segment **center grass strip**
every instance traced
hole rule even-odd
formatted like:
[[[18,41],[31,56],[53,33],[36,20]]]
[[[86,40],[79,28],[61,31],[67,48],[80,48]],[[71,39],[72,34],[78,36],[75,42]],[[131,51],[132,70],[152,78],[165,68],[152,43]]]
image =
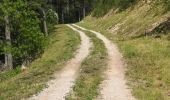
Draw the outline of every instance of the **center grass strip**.
[[[2,79],[1,77],[0,86],[0,100],[19,100],[25,98],[34,94],[41,91],[44,87],[47,81],[48,81],[53,78],[53,74],[57,71],[64,67],[64,66],[66,62],[67,61],[74,56],[74,54],[80,43],[80,39],[79,34],[78,34],[69,28],[65,25],[58,25],[54,33],[50,34],[49,39],[49,44],[41,58],[40,58],[33,62],[32,63],[26,71],[18,74],[18,75],[8,77],[7,79]],[[0,77],[3,76],[1,73]]]
[[[168,34],[166,35],[161,34],[161,38],[153,38],[152,36],[142,37],[130,38],[129,35],[130,33],[126,32],[126,34],[120,34],[118,31],[118,34],[110,33],[108,30],[108,26],[115,26],[114,21],[117,21],[118,17],[117,19],[116,15],[110,17],[113,19],[105,19],[103,20],[89,17],[89,18],[77,24],[79,25],[89,29],[92,29],[101,33],[114,42],[116,42],[119,47],[121,52],[122,52],[126,65],[127,63],[126,77],[128,81],[128,84],[132,90],[133,95],[139,100],[170,100],[170,52],[169,54],[170,48],[170,41],[168,38]],[[130,24],[125,24],[123,25],[127,27],[120,27],[119,31],[120,30],[128,29],[129,30],[137,30],[137,28],[131,28],[130,26],[134,26],[136,27],[136,21],[130,21],[134,23],[129,26],[129,25]],[[146,23],[152,24],[150,20],[146,20],[147,18],[142,16],[142,21],[145,22],[139,25],[146,26],[147,28]],[[137,17],[133,20],[141,20],[140,17]],[[119,17],[125,17],[121,13]],[[136,32],[139,34],[144,34],[141,32]],[[155,16],[161,19],[161,16]],[[131,18],[127,18],[125,19],[131,20]],[[133,36],[137,34],[134,34],[130,36]],[[138,12],[141,13],[139,10]],[[139,15],[138,13],[136,14]]]
[[[87,31],[82,31],[84,32],[90,37],[93,43],[93,47],[91,48],[92,50],[90,54],[85,60],[82,64],[81,66],[80,75],[77,80],[74,87],[73,86],[73,90],[66,98],[66,100],[91,100],[95,98],[99,93],[99,85],[103,79],[103,70],[105,70],[106,63],[107,57],[106,59],[107,55],[106,49],[102,41],[97,38],[94,34]]]

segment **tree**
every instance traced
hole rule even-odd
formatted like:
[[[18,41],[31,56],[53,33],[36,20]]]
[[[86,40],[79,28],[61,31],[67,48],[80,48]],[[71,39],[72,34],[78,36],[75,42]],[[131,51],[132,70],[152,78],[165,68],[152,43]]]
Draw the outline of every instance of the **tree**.
[[[5,68],[6,70],[10,70],[13,69],[13,60],[11,52],[11,34],[10,23],[10,19],[9,18],[10,14],[13,10],[11,5],[13,4],[8,0],[4,0],[2,5],[0,5],[1,13],[3,14],[2,19],[5,25],[5,36],[6,42],[5,57]]]
[[[50,0],[49,2],[52,6],[53,4],[54,10],[56,10],[59,16],[59,20],[60,18],[59,22],[62,23],[70,23],[79,21],[84,18],[91,9],[92,7],[92,2],[95,0]]]
[[[11,47],[11,36],[10,25],[8,15],[5,15],[4,19],[5,21],[5,35],[7,47]],[[13,69],[13,60],[12,55],[10,51],[7,51],[5,54],[5,65],[7,70],[9,70]]]
[[[45,40],[46,40],[42,32],[41,33],[40,22],[41,22],[39,18],[38,17],[39,14],[37,12],[33,7],[34,6],[30,6],[30,1],[20,0],[12,1],[14,0],[3,0],[2,4],[0,6],[0,11],[2,15],[0,18],[2,21],[1,25],[4,26],[5,30],[4,35],[5,33],[6,41],[3,51],[5,54],[6,69],[12,69],[13,67],[13,61],[15,65],[27,64],[25,62],[31,61],[32,60],[36,58],[43,52],[44,48]]]

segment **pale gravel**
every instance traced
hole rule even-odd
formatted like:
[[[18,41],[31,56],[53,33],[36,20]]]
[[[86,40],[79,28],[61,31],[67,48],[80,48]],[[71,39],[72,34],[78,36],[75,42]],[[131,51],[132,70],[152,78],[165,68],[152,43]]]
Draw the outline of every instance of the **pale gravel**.
[[[79,28],[83,30],[89,31],[95,34],[96,34],[96,36],[104,42],[106,49],[107,47],[108,57],[108,65],[107,69],[105,73],[105,79],[100,86],[100,95],[95,99],[98,100],[137,100],[132,96],[131,91],[126,84],[125,73],[125,67],[122,58],[122,56],[118,49],[116,45],[114,44],[104,36],[101,33],[86,29],[77,25],[73,24],[74,26]]]
[[[70,60],[64,68],[58,73],[57,73],[54,75],[55,79],[48,82],[48,88],[46,88],[41,92],[39,94],[32,96],[34,97],[29,98],[29,100],[65,100],[65,96],[71,91],[78,74],[79,69],[82,62],[89,54],[90,50],[90,48],[92,45],[89,38],[83,32],[76,29],[70,25],[66,25],[69,27],[80,34],[81,39],[81,43],[80,47],[77,51],[77,53],[74,58]]]

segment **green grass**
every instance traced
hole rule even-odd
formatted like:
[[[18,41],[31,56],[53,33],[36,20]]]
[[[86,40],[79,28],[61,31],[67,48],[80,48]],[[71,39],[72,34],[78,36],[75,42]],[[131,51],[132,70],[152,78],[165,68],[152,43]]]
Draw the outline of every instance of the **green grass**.
[[[0,82],[3,81],[4,81],[19,74],[20,72],[21,74],[21,70],[18,66],[16,69],[9,71],[1,73],[0,74]]]
[[[66,26],[64,25],[57,25],[56,28],[55,32],[52,34],[50,36],[49,44],[41,58],[38,59],[31,63],[31,64],[27,70],[23,72],[18,72],[17,70],[13,72],[3,73],[5,74],[0,74],[1,79],[0,84],[0,100],[20,100],[20,99],[28,97],[40,91],[46,86],[46,82],[53,78],[54,71],[55,72],[59,70],[65,65],[66,61],[67,61],[74,56],[74,53],[80,43],[80,39],[79,35]]]
[[[146,30],[150,29],[153,24],[158,22],[164,17],[168,15],[168,13],[160,13],[164,10],[163,9],[160,4],[155,8],[149,9],[148,5],[136,6],[134,6],[134,9],[128,9],[125,11],[115,14],[108,16],[110,17],[104,18],[100,18],[88,17],[84,20],[78,24],[81,26],[100,32],[108,38],[114,42],[117,43],[124,57],[125,61],[127,64],[127,69],[126,74],[128,82],[128,84],[133,91],[132,92],[135,97],[140,100],[170,100],[170,61],[170,52],[169,54],[170,48],[170,41],[169,37],[170,35],[160,35],[160,38],[154,38],[154,36],[139,36],[143,34],[144,34]],[[122,23],[117,31],[117,34],[110,32],[111,28],[112,28],[119,23]]]
[[[74,87],[73,88],[73,92],[70,93],[70,95],[68,95],[67,100],[92,100],[97,96],[99,91],[98,92],[99,85],[103,79],[102,76],[105,69],[106,63],[106,55],[107,57],[106,49],[102,41],[97,38],[94,34],[87,31],[85,31],[90,38],[93,43],[93,47],[91,48],[92,50],[89,56],[83,62],[81,66],[80,74],[78,78]]]
[[[169,100],[170,98],[169,96],[168,98],[170,87],[170,61],[170,53],[169,55],[170,47],[170,41],[169,41],[165,39],[156,39],[148,37],[141,37],[143,38],[132,39],[120,42],[119,43],[120,48],[124,55],[124,59],[125,58],[128,65],[128,68],[127,75],[130,81],[130,85],[132,86],[134,95],[141,100]]]

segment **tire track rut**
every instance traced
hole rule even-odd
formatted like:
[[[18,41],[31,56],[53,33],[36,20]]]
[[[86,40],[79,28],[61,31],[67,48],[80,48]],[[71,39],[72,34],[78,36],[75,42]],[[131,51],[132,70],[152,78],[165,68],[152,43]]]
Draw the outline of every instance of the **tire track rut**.
[[[135,99],[132,95],[130,90],[126,84],[125,75],[125,69],[124,64],[122,58],[122,56],[118,49],[116,45],[114,44],[104,36],[100,33],[96,32],[95,31],[86,29],[77,25],[74,24],[72,25],[83,30],[92,32],[92,33],[96,34],[96,36],[104,42],[106,49],[107,47],[108,57],[108,68],[105,73],[105,79],[100,86],[100,94],[97,98],[96,100],[135,100]]]
[[[86,36],[84,32],[78,30],[70,25],[66,25],[69,27],[80,34],[81,40],[81,44],[78,50],[77,49],[77,53],[74,58],[69,61],[68,62],[64,68],[58,73],[57,73],[54,75],[55,79],[48,82],[48,88],[46,88],[41,92],[39,94],[35,95],[31,98],[28,100],[65,100],[65,96],[71,91],[72,87],[73,86],[78,74],[79,69],[83,60],[88,56],[90,52],[90,48],[92,45],[89,38]]]

